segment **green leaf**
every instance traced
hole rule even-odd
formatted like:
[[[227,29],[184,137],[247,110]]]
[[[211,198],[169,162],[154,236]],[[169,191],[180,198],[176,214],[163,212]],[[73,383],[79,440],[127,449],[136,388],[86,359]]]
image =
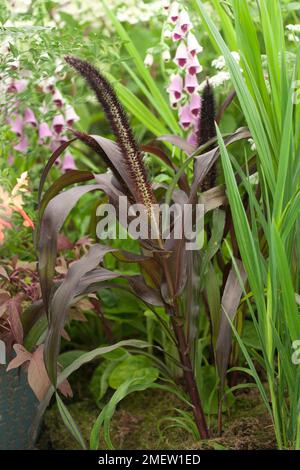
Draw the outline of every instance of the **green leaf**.
[[[60,413],[62,419],[65,425],[72,435],[84,450],[86,450],[87,449],[86,444],[78,427],[70,413],[59,396],[57,392],[56,394],[56,398],[58,409]]]
[[[153,382],[158,378],[159,374],[159,369],[152,367],[152,363],[151,359],[145,356],[141,355],[135,355],[129,357],[115,367],[110,375],[109,380],[109,387],[116,389],[130,377],[135,378],[144,377],[153,378]]]
[[[97,450],[99,443],[99,435],[102,425],[103,427],[105,441],[109,449],[114,449],[110,434],[110,424],[118,403],[131,393],[144,390],[150,387],[157,378],[156,374],[149,372],[139,377],[129,379],[122,383],[113,395],[108,404],[102,410],[93,426],[90,437],[90,449]]]

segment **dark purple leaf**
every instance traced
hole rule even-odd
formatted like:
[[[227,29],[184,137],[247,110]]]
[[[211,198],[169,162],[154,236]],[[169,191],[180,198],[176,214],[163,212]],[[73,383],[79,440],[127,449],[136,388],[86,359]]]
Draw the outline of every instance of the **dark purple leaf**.
[[[72,263],[64,280],[54,294],[50,304],[49,327],[45,345],[44,357],[47,370],[51,382],[56,386],[57,370],[57,362],[60,346],[60,338],[62,330],[64,326],[68,310],[74,298],[78,292],[78,288],[83,277],[96,268],[103,259],[105,254],[115,249],[97,244],[92,246],[86,255],[79,260]],[[105,275],[102,279],[105,280]],[[97,276],[99,279],[99,272]]]
[[[77,139],[72,139],[66,142],[65,142],[59,147],[54,151],[43,170],[40,181],[38,193],[38,203],[40,204],[41,199],[43,190],[43,187],[46,180],[48,174],[51,168],[55,162],[69,145]]]

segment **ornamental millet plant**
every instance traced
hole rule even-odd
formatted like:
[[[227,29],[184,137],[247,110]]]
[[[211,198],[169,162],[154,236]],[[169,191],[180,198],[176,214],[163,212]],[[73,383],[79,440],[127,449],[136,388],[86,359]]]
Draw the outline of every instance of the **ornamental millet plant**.
[[[73,57],[66,57],[66,62],[72,66],[84,77],[95,93],[106,114],[122,154],[130,179],[132,179],[134,191],[131,195],[135,202],[143,204],[146,207],[148,215],[153,218],[154,214],[151,207],[156,203],[155,195],[149,182],[143,160],[143,155],[136,141],[124,110],[109,82],[92,66],[86,62]],[[162,299],[168,313],[169,313],[176,340],[179,355],[182,364],[187,390],[192,401],[194,414],[201,438],[208,438],[208,431],[190,359],[188,353],[188,347],[176,296],[176,289],[171,272],[170,264],[164,252],[165,248],[163,240],[159,237],[158,242],[159,251],[161,256],[162,271],[167,285],[170,303],[168,304]]]
[[[163,151],[154,145],[138,146],[127,117],[112,87],[105,77],[86,61],[72,57],[66,57],[66,62],[81,74],[95,93],[106,114],[116,139],[116,143],[98,135],[90,135],[70,128],[74,138],[62,144],[51,156],[41,176],[39,192],[39,224],[36,236],[36,244],[38,252],[38,265],[43,302],[48,321],[48,329],[45,345],[44,358],[49,377],[55,390],[60,383],[60,376],[56,370],[60,347],[61,333],[67,317],[69,307],[83,296],[97,291],[102,288],[118,288],[114,280],[118,278],[122,281],[128,280],[128,290],[152,309],[170,339],[176,347],[182,368],[185,388],[190,397],[193,412],[200,437],[206,439],[209,435],[196,381],[191,353],[194,343],[190,343],[188,323],[191,317],[189,310],[185,308],[184,294],[186,286],[193,282],[190,275],[193,271],[193,254],[186,249],[186,240],[184,235],[179,239],[175,238],[174,227],[171,222],[171,237],[165,240],[154,210],[156,202],[164,201],[165,190],[155,192],[149,180],[143,160],[143,150],[150,152],[165,161],[169,161],[170,167],[176,170],[169,158]],[[116,209],[120,209],[120,197],[125,196],[130,203],[141,203],[146,209],[149,219],[154,219],[157,229],[157,236],[139,240],[140,254],[129,253],[122,249],[117,249],[106,245],[94,244],[84,256],[71,265],[65,279],[59,283],[54,280],[58,234],[66,218],[81,196],[88,192],[98,190],[104,192]],[[56,181],[44,192],[44,186],[48,173],[55,162],[71,143],[78,139],[96,153],[111,171],[99,174],[88,171],[71,170]],[[173,190],[170,200],[179,202],[182,206],[187,203],[193,205],[202,183],[218,155],[218,148],[197,156],[195,151],[196,166],[191,183],[184,172],[177,180],[178,188]],[[123,261],[139,263],[141,275],[132,276],[110,271],[102,266],[104,255],[111,252]],[[224,191],[217,191],[210,200],[208,211],[224,204]],[[154,311],[153,307],[163,307],[169,316],[167,322]],[[244,133],[239,131],[231,137],[231,143],[243,137]],[[70,189],[66,187],[94,179],[92,184],[78,185]],[[195,149],[185,142],[189,155]],[[196,298],[194,304],[198,307],[200,299]],[[211,115],[211,126],[215,118]]]
[[[96,175],[89,172],[69,171],[67,178],[62,176],[55,185],[42,195],[44,183],[49,170],[59,156],[73,140],[64,144],[54,152],[43,172],[40,187],[40,222],[37,234],[37,246],[39,254],[39,271],[42,294],[49,324],[45,347],[45,364],[52,383],[56,387],[58,378],[57,373],[57,361],[60,345],[60,337],[58,333],[63,327],[68,307],[81,293],[99,290],[104,281],[119,277],[119,273],[113,273],[101,267],[97,267],[103,258],[104,254],[115,249],[97,244],[91,247],[90,252],[98,252],[98,256],[88,254],[70,268],[70,274],[62,285],[58,286],[53,283],[56,254],[56,243],[58,232],[67,215],[80,196],[91,190],[103,190],[115,206],[119,206],[119,197],[125,195],[130,202],[143,204],[147,211],[149,218],[154,219],[159,232],[159,223],[153,210],[156,200],[143,160],[143,152],[136,141],[124,110],[110,84],[105,77],[86,61],[69,56],[64,59],[83,76],[96,95],[105,112],[117,141],[116,143],[98,136],[72,130],[74,137],[87,145],[101,157],[112,172]],[[132,257],[120,250],[128,262],[132,261],[140,263],[142,276],[128,278],[128,282],[133,292],[149,305],[163,306],[168,314],[171,327],[168,326],[170,336],[176,345],[182,368],[186,390],[190,397],[196,424],[201,438],[208,438],[209,434],[192,366],[184,323],[184,313],[181,308],[179,299],[187,279],[187,264],[190,258],[185,251],[185,240],[164,240],[161,233],[154,239],[140,240],[141,255]],[[57,195],[58,191],[71,184],[89,180],[96,179],[96,184],[75,187]],[[75,276],[78,269],[77,287],[73,286],[69,292],[68,287]],[[181,189],[180,194],[187,202],[190,196]],[[179,184],[187,191],[187,182],[182,178]]]

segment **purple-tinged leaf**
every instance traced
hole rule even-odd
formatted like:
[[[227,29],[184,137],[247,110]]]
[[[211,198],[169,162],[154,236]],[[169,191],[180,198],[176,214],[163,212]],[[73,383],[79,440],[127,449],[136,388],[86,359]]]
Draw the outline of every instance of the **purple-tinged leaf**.
[[[20,316],[21,312],[21,305],[20,303],[21,299],[17,298],[13,298],[7,302],[7,307],[8,319],[13,337],[16,343],[22,344],[23,342],[23,338],[24,334]]]
[[[105,254],[114,250],[113,248],[104,246],[98,244],[92,246],[86,255],[79,260],[72,263],[64,280],[54,294],[50,306],[50,319],[48,332],[45,344],[45,348],[44,355],[46,368],[51,382],[56,386],[57,372],[57,362],[60,346],[60,338],[61,332],[64,326],[68,310],[73,299],[78,291],[78,287],[82,278],[97,267],[103,259]]]
[[[41,287],[46,313],[48,314],[49,305],[53,284],[53,279],[55,271],[55,265],[57,253],[57,236],[66,218],[77,202],[83,195],[90,191],[99,190],[106,191],[112,178],[108,175],[102,175],[98,180],[98,184],[74,187],[54,197],[47,206],[43,215],[38,236],[39,261],[38,266]]]
[[[202,182],[220,155],[220,151],[219,147],[215,147],[215,148],[201,155],[195,157],[194,176],[192,185],[189,197],[190,202],[194,201],[198,190],[200,187]],[[251,137],[251,135],[247,128],[240,128],[234,133],[228,137],[224,139],[226,146],[243,139],[247,139]]]
[[[49,188],[45,193],[40,203],[40,218],[45,210],[45,208],[52,198],[56,196],[60,191],[73,184],[78,183],[82,183],[89,180],[94,179],[93,173],[89,171],[71,170],[66,173],[60,176]]]
[[[162,135],[164,136],[160,136],[155,140],[159,141],[168,142],[177,147],[188,155],[192,155],[195,150],[195,147],[187,142],[186,140],[178,136],[174,135]]]
[[[150,287],[146,285],[144,280],[142,276],[137,275],[128,277],[128,281],[134,292],[137,297],[138,297],[148,304],[156,306],[163,306],[164,304],[162,299],[158,290]]]
[[[55,162],[69,145],[77,139],[72,139],[66,142],[65,142],[56,149],[51,156],[43,170],[40,181],[38,193],[38,203],[40,204],[41,199],[44,185],[45,182],[48,174],[51,168],[54,164]]]
[[[245,282],[247,275],[241,260],[236,259],[236,263],[239,273],[239,277],[238,276],[234,267],[230,271],[225,287],[222,298],[221,307],[221,315],[219,331],[216,346],[216,363],[221,381],[221,385],[223,388],[228,364],[231,347],[231,342],[232,332],[230,323],[228,319],[232,322],[234,320],[240,301],[243,291],[243,286],[241,286],[239,278]]]

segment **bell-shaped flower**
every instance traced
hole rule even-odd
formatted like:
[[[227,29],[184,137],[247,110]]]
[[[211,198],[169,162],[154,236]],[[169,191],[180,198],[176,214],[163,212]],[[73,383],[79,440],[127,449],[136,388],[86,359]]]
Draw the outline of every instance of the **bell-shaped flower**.
[[[179,114],[179,121],[182,128],[186,130],[187,129],[189,128],[193,121],[193,118],[190,112],[190,109],[189,104],[186,104],[180,109]]]
[[[166,28],[163,33],[163,37],[166,39],[171,39],[172,37],[172,33],[171,29],[167,28]]]
[[[192,25],[187,11],[186,10],[182,10],[180,13],[178,21],[179,26],[182,33],[185,34],[191,29]]]
[[[19,60],[17,59],[9,63],[9,65],[12,71],[13,70],[17,70],[19,68],[20,64]]]
[[[168,11],[170,7],[170,3],[171,4],[170,0],[162,0],[162,6],[165,11]]]
[[[189,109],[190,113],[193,117],[198,117],[199,115],[200,110],[201,106],[201,99],[199,95],[197,94],[193,94],[195,95],[192,95],[189,105]]]
[[[187,63],[187,70],[190,75],[194,75],[199,73],[202,71],[202,67],[199,62],[197,56],[192,56],[190,54]]]
[[[174,101],[179,101],[182,97],[183,84],[183,80],[181,76],[179,75],[174,75],[167,89],[168,93],[174,98]]]
[[[47,123],[46,122],[42,122],[39,126],[38,131],[39,138],[41,142],[44,142],[46,138],[51,137],[52,137],[52,132],[49,127]]]
[[[152,54],[151,53],[147,53],[145,58],[144,61],[144,65],[147,67],[151,67],[153,64],[154,58]]]
[[[21,80],[15,80],[8,86],[7,91],[7,92],[12,93],[19,93],[25,90],[25,89],[27,85],[27,81],[23,79],[19,79]]]
[[[170,11],[169,20],[174,24],[176,23],[179,17],[179,6],[178,2],[172,2],[171,6],[170,7]]]
[[[34,113],[31,108],[26,108],[24,114],[24,123],[32,125],[33,127],[37,127],[37,121],[35,116]]]
[[[53,93],[53,101],[55,105],[59,108],[61,108],[63,106],[64,102],[64,100],[59,90],[57,89],[55,89]]]
[[[182,39],[184,35],[181,30],[180,27],[181,26],[177,23],[172,33],[172,39],[174,42],[178,41]]]
[[[166,62],[170,61],[171,57],[170,51],[169,49],[165,49],[162,54],[162,58],[164,62]]]
[[[52,152],[54,152],[59,148],[62,143],[60,140],[56,139],[55,140],[51,140],[50,144],[50,148]],[[57,160],[56,163],[57,165]]]
[[[21,138],[18,144],[14,146],[14,149],[20,152],[25,153],[27,153],[26,152],[28,148],[28,141],[26,135],[24,134]]]
[[[54,93],[55,91],[55,84],[56,80],[55,77],[51,76],[53,77],[48,77],[44,79],[39,82],[39,85],[44,93],[48,93],[49,92]]]
[[[74,123],[75,122],[79,120],[79,116],[76,113],[73,107],[69,105],[66,108],[65,115],[66,123],[70,126],[72,126]]]
[[[60,134],[62,131],[65,125],[65,121],[63,116],[61,114],[57,115],[53,118],[53,124],[52,122],[53,128],[57,134]]]
[[[188,60],[188,53],[186,45],[183,42],[179,44],[179,45],[177,48],[174,61],[179,67],[183,69],[186,67]]]
[[[21,115],[16,115],[15,119],[10,119],[9,121],[11,128],[12,131],[20,137],[23,133],[23,119]]]
[[[73,156],[69,153],[67,153],[64,158],[62,166],[62,171],[65,172],[71,170],[75,170],[76,168],[76,167]]]
[[[188,93],[192,95],[197,89],[198,87],[198,82],[196,74],[192,75],[191,76],[188,72],[185,77],[185,89]]]
[[[188,52],[193,56],[194,56],[203,51],[203,47],[199,44],[194,34],[190,32],[189,31],[187,38],[187,44]]]
[[[178,107],[178,105],[179,101],[175,98],[174,94],[170,94],[169,97],[170,104],[172,108],[173,109],[177,109]]]

